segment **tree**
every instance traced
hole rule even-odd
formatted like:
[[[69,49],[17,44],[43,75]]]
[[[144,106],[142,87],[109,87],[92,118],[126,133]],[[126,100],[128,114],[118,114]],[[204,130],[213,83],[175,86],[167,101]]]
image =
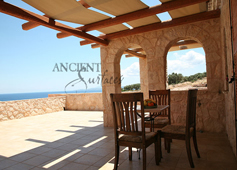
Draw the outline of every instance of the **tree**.
[[[206,72],[202,72],[204,73],[199,73],[192,75],[188,76],[184,76],[181,74],[173,73],[168,75],[168,84],[176,84],[189,81],[192,82],[199,80],[197,79],[201,79],[205,77],[206,77]]]
[[[183,79],[183,75],[179,73],[179,74],[173,72],[173,73],[168,75],[168,84],[176,84],[180,83]]]
[[[140,84],[138,83],[139,84],[135,84],[124,86],[122,89],[122,91],[129,91],[140,90]]]

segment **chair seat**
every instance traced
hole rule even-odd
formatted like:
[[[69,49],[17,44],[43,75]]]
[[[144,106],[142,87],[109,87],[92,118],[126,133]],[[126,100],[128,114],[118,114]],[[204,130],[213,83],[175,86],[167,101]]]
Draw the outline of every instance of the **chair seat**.
[[[186,127],[185,126],[177,125],[168,125],[161,129],[162,132],[167,133],[178,134],[185,135],[185,129]],[[190,134],[193,130],[193,128],[190,128]]]
[[[128,135],[124,135],[120,137],[119,140],[120,141],[133,142],[138,143],[142,143],[142,136],[136,136]],[[155,132],[149,132],[145,134],[146,138],[146,140],[148,140],[152,138],[156,135],[158,134]]]
[[[165,124],[168,124],[169,122],[169,120],[167,119],[163,119],[157,118],[155,119],[154,120],[154,124],[163,124],[161,125]],[[151,124],[151,121],[146,121],[145,123]]]

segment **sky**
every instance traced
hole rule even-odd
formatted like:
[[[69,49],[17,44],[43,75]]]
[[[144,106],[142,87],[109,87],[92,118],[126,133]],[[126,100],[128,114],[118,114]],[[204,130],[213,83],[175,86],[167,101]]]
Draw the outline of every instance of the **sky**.
[[[77,67],[80,68],[80,64],[93,68],[86,72],[81,73],[81,76],[88,80],[94,78],[94,80],[101,74],[99,65],[100,63],[100,48],[92,49],[90,45],[80,46],[79,42],[83,39],[71,36],[66,38],[60,39],[56,37],[57,31],[41,26],[35,28],[27,31],[22,30],[22,24],[28,21],[23,20],[1,13],[0,14],[0,19],[1,23],[0,30],[0,94],[9,93],[43,92],[54,91],[64,91],[66,85],[78,78],[78,72],[75,71]],[[206,71],[205,53],[201,47],[196,49],[188,50],[184,50],[177,52],[169,52],[167,56],[168,68],[168,75],[173,72],[182,74],[186,76]],[[141,82],[140,81],[139,70],[139,59],[135,57],[127,58],[123,55],[120,62],[121,72],[124,78],[122,82],[122,86]],[[10,0],[6,0],[4,1],[36,13],[43,15],[41,12],[28,5],[22,1]],[[87,84],[87,88],[96,88],[101,87],[101,83],[93,83]],[[157,1],[143,0],[143,2],[150,6],[157,5]],[[166,20],[170,19],[167,13],[157,15],[162,20]],[[71,70],[60,70],[61,64],[71,66]],[[73,27],[77,27],[80,25],[62,22]],[[89,33],[96,35],[101,33],[94,31]],[[85,88],[84,85],[80,86],[73,88]]]

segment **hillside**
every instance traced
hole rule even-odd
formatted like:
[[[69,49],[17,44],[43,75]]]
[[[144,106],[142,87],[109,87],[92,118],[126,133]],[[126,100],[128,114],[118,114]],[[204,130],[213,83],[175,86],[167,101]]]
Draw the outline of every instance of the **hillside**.
[[[169,85],[168,88],[168,89],[175,90],[186,90],[190,88],[206,89],[207,87],[207,79],[205,76],[204,78],[196,81],[192,83],[193,82],[186,82],[173,85]]]

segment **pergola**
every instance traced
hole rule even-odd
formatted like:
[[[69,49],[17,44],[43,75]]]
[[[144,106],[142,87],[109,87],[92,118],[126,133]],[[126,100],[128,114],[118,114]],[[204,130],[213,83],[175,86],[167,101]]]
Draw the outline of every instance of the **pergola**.
[[[121,55],[125,54],[129,57],[134,56],[139,58],[140,64],[140,74],[141,90],[147,98],[149,90],[162,89],[166,89],[167,77],[167,69],[166,56],[168,51],[172,51],[187,48],[194,48],[202,46],[206,54],[207,82],[208,91],[202,91],[198,92],[198,100],[200,105],[197,109],[197,129],[200,129],[213,132],[227,132],[230,136],[230,140],[235,151],[236,138],[233,134],[235,126],[231,119],[233,117],[236,104],[230,94],[223,96],[229,89],[226,80],[226,76],[230,70],[227,64],[231,57],[228,58],[229,52],[225,48],[230,45],[225,42],[226,35],[223,35],[222,26],[226,23],[225,18],[226,12],[222,14],[218,8],[209,7],[209,3],[216,0],[160,0],[161,4],[150,7],[139,0],[32,0],[22,0],[45,14],[44,16],[26,10],[0,0],[0,12],[28,21],[22,25],[23,30],[29,30],[41,25],[59,31],[56,37],[61,38],[72,36],[84,39],[80,43],[81,46],[91,44],[92,48],[100,47],[101,51],[101,71],[106,74],[108,80],[113,79],[114,83],[102,83],[103,93],[102,91],[104,110],[104,126],[112,126],[112,120],[111,107],[109,97],[109,93],[121,92],[121,84],[115,82],[120,76],[120,63]],[[178,92],[173,94],[172,121],[178,123],[182,122],[185,116],[179,112],[184,112],[184,106],[179,104],[185,100],[184,97],[186,93]],[[172,19],[168,21],[161,21],[157,15],[164,12],[168,12]],[[74,28],[61,23],[59,20],[80,24],[80,27]],[[96,36],[88,32],[96,30],[103,34]],[[231,112],[231,115],[226,114],[227,110]],[[228,104],[228,100],[235,104]],[[230,90],[234,92],[232,88]]]
[[[111,40],[122,37],[160,29],[162,29],[195,22],[214,18],[218,18],[220,15],[220,10],[207,11],[207,0],[161,0],[162,4],[151,7],[148,6],[139,0],[96,0],[66,0],[68,1],[60,0],[43,0],[39,1],[31,0],[22,0],[45,14],[42,16],[10,4],[0,0],[0,12],[22,19],[30,21],[22,25],[23,30],[29,30],[40,25],[60,31],[57,35],[58,38],[64,38],[70,36],[75,36],[84,40],[80,42],[81,45],[92,44],[92,47],[107,46]],[[163,22],[155,15],[164,12],[168,12],[172,18],[172,20]],[[54,20],[60,20],[84,25],[76,28],[73,28]],[[97,37],[86,32],[92,31],[93,30],[99,31],[103,34]],[[89,9],[92,7],[110,15],[108,15]],[[130,53],[134,55],[139,51],[135,50]],[[194,42],[188,42],[184,44],[191,44]]]

